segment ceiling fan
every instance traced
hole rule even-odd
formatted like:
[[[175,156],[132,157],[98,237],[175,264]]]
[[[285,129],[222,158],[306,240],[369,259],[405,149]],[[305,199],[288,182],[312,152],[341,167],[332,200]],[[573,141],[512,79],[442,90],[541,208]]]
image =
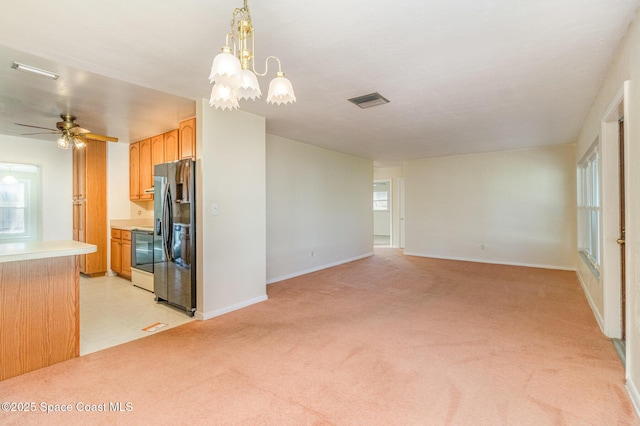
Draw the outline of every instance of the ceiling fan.
[[[73,144],[77,148],[83,148],[86,144],[86,140],[89,139],[103,141],[117,142],[119,138],[95,134],[94,134],[89,130],[81,127],[74,123],[75,117],[68,114],[61,114],[62,121],[56,123],[56,129],[52,129],[43,127],[17,123],[14,124],[21,126],[47,130],[49,132],[44,132],[21,134],[24,135],[51,134],[59,134],[60,136],[57,141],[58,147],[62,149],[67,149]]]

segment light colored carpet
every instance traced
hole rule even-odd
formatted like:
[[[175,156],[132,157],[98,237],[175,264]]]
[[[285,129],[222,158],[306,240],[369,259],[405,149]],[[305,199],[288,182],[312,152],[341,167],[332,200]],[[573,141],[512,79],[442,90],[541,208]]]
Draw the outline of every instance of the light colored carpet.
[[[624,388],[624,370],[610,341],[601,334],[573,272],[405,257],[396,249],[378,249],[372,257],[268,286],[268,301],[207,321],[195,321],[158,334],[0,382],[1,401],[29,402],[72,405],[73,413],[22,413],[0,412],[0,424],[125,424],[376,425],[621,425],[640,424]],[[132,411],[87,413],[77,411],[76,404],[122,403],[131,402]]]

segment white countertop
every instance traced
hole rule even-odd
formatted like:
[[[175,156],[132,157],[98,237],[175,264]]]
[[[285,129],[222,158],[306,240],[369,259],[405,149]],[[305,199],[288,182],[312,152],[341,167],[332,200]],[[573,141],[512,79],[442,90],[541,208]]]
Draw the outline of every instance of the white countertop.
[[[128,230],[130,231],[135,229],[150,230],[152,231],[154,226],[154,218],[139,218],[137,219],[116,219],[110,220],[110,227],[117,229]]]
[[[10,243],[0,244],[0,263],[6,262],[46,258],[68,256],[92,253],[97,251],[97,246],[90,244],[66,240],[58,241],[45,241],[18,243]]]
[[[132,231],[135,230],[150,231],[154,231],[154,227],[152,226],[145,226],[125,225],[122,225],[118,226],[111,226],[112,229],[116,229]]]

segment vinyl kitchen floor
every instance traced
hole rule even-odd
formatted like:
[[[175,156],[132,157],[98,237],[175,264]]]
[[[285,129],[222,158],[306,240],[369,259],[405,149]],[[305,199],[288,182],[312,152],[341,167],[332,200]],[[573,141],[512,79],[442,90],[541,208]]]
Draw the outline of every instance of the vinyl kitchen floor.
[[[194,320],[176,309],[155,302],[153,293],[134,286],[129,281],[117,276],[107,276],[94,278],[80,277],[80,354],[84,355],[157,333]],[[142,330],[156,323],[166,323],[165,327],[152,332]]]

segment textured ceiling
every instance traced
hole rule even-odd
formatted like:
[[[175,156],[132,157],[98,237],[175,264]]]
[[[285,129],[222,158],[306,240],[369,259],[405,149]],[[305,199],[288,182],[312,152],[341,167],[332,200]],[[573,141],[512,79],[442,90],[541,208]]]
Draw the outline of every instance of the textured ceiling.
[[[286,74],[294,84],[298,103],[284,106],[269,106],[263,100],[241,103],[241,109],[267,117],[267,132],[385,163],[406,159],[521,148],[573,142],[640,0],[465,0],[439,1],[325,0],[319,3],[288,0],[249,0],[256,36],[257,67],[261,72],[267,55],[278,55]],[[160,2],[125,1],[95,2],[83,0],[3,0],[0,4],[0,70],[0,133],[16,135],[26,132],[14,122],[53,127],[60,113],[74,113],[83,127],[129,141],[174,128],[178,120],[195,113],[194,99],[208,98],[211,88],[208,77],[212,59],[223,44],[234,7],[242,7],[242,1],[164,0]],[[61,73],[57,83],[10,69],[13,59]],[[376,91],[392,101],[388,104],[362,111],[346,99]],[[260,78],[263,94],[267,91],[269,77]]]

